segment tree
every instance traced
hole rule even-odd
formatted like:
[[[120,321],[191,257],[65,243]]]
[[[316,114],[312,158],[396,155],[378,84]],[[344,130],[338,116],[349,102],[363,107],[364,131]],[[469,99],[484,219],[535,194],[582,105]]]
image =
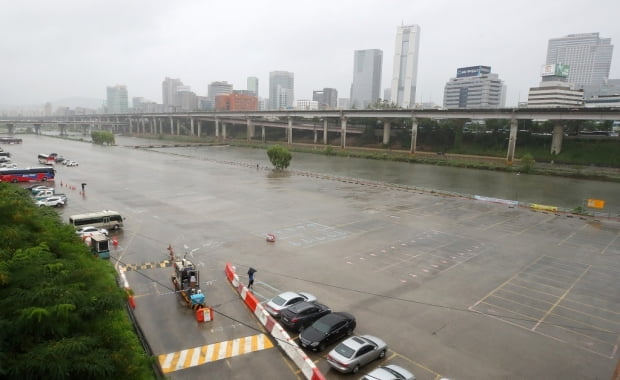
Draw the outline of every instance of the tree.
[[[54,210],[35,207],[26,191],[11,184],[0,183],[0,285],[0,379],[37,379],[152,379],[149,360],[141,346],[126,315],[124,291],[116,284],[116,272],[110,263],[92,256],[85,245],[76,236],[72,227],[62,223],[58,214]]]
[[[93,143],[95,144],[102,145],[106,144],[109,145],[114,145],[115,143],[115,139],[113,133],[106,131],[92,131],[91,134],[91,138]]]
[[[279,145],[274,145],[268,149],[267,154],[272,164],[277,170],[281,170],[285,169],[289,166],[292,156],[290,152],[286,148]]]

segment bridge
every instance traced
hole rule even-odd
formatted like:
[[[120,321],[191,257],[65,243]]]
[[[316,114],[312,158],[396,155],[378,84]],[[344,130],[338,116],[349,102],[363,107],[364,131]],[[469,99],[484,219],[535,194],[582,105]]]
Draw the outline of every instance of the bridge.
[[[415,155],[418,126],[421,119],[443,120],[448,119],[483,120],[491,119],[510,120],[510,127],[508,149],[506,159],[508,163],[513,163],[516,143],[518,120],[552,120],[555,124],[552,136],[551,154],[560,154],[562,146],[564,123],[571,120],[607,121],[620,120],[620,108],[504,108],[500,109],[467,109],[449,110],[427,109],[406,109],[386,110],[378,109],[352,110],[325,110],[229,111],[157,113],[103,114],[0,119],[0,124],[6,124],[11,135],[17,126],[32,125],[38,134],[45,125],[60,129],[61,135],[66,133],[68,126],[78,126],[87,131],[96,129],[114,132],[162,134],[196,136],[207,135],[211,128],[215,137],[224,141],[227,137],[227,125],[241,125],[246,127],[246,139],[251,140],[256,138],[256,127],[261,127],[261,141],[266,141],[266,128],[277,128],[283,130],[288,144],[292,144],[294,130],[312,130],[314,134],[314,142],[318,143],[318,136],[322,131],[322,144],[327,145],[328,132],[340,133],[340,148],[346,148],[347,135],[363,133],[365,126],[356,125],[355,121],[361,119],[376,119],[377,124],[383,124],[383,143],[388,145],[390,138],[391,126],[394,121],[410,120],[411,126],[411,144],[410,153]]]

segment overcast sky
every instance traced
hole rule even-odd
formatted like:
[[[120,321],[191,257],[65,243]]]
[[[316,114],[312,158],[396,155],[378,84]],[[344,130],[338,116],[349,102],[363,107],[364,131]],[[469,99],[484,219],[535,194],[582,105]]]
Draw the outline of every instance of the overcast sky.
[[[247,76],[259,77],[259,96],[268,97],[269,71],[282,70],[295,72],[295,99],[312,99],[312,91],[328,87],[336,88],[340,97],[348,97],[353,74],[353,51],[363,49],[381,49],[383,53],[382,89],[390,87],[396,30],[399,25],[417,24],[421,26],[420,52],[416,101],[442,103],[444,85],[460,66],[489,65],[508,86],[507,107],[526,100],[528,88],[538,85],[549,39],[576,33],[598,32],[616,45],[609,77],[620,78],[620,23],[620,0],[524,0],[516,1],[494,0],[445,1],[439,0],[316,0],[312,1],[278,0],[217,0],[115,0],[95,1],[83,0],[29,1],[3,0],[0,12],[0,104],[11,105],[37,104],[75,96],[106,99],[106,86],[122,84],[127,86],[129,98],[140,96],[162,103],[161,83],[165,77],[179,78],[198,95],[206,95],[208,82],[227,81],[237,89],[246,89]]]

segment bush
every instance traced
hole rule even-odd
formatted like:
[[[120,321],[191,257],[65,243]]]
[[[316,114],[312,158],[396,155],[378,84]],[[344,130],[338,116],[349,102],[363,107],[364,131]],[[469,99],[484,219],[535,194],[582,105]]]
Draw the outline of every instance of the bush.
[[[281,170],[285,169],[289,166],[292,156],[289,150],[279,145],[274,145],[268,149],[267,153],[271,163],[272,163],[277,170]]]
[[[532,171],[534,167],[535,163],[535,161],[532,155],[528,153],[521,158],[521,169],[524,173],[528,173]]]

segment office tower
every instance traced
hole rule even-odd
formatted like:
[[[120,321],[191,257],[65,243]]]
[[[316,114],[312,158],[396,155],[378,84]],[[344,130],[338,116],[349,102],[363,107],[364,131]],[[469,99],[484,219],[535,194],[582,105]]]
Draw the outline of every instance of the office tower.
[[[166,77],[162,84],[162,102],[164,111],[168,111],[179,105],[179,103],[176,98],[177,87],[184,86],[180,79],[176,78],[176,79]]]
[[[312,100],[317,102],[319,109],[335,109],[337,106],[337,97],[338,93],[336,89],[332,88],[325,88],[322,90],[313,91],[313,98]]]
[[[176,90],[175,98],[178,103],[176,107],[177,110],[186,111],[193,111],[198,109],[198,98],[196,94],[191,91],[191,86],[179,86]]]
[[[259,81],[257,77],[248,77],[247,80],[247,90],[253,92],[255,96],[257,96],[258,98],[259,92]]]
[[[529,89],[527,107],[530,108],[553,108],[562,107],[567,108],[582,107],[584,102],[583,90],[574,88],[574,84],[569,82],[570,73],[570,69],[568,65],[556,64],[547,64],[542,66],[541,71],[541,75],[542,79],[539,87],[534,87]]]
[[[378,49],[371,49],[367,50],[360,50],[354,51],[354,59],[353,82],[351,88],[350,107],[360,109],[364,109],[369,105],[375,103],[380,97],[382,66],[382,58],[383,52]]]
[[[269,91],[269,108],[273,110],[284,109],[288,109],[292,108],[294,97],[294,73],[285,71],[274,71],[270,72]]]
[[[445,85],[443,106],[448,109],[465,108],[499,108],[504,106],[505,98],[505,87],[502,80],[500,80],[497,74],[491,73],[491,67],[479,65],[475,66],[457,68],[457,74],[455,78],[451,78]]]
[[[546,64],[561,64],[569,66],[568,82],[574,84],[575,88],[582,89],[586,86],[599,86],[608,78],[610,70],[613,48],[610,38],[600,38],[598,33],[585,33],[581,34],[570,34],[564,37],[549,39],[548,46]]]
[[[120,113],[128,113],[128,96],[127,89],[125,85],[117,85],[115,86],[107,86],[107,113],[117,114]]]
[[[412,108],[415,104],[419,50],[420,27],[417,25],[398,26],[396,38],[392,80],[390,95],[392,103],[404,108]]]
[[[215,98],[219,95],[230,95],[233,91],[233,85],[225,81],[217,81],[211,82],[208,86],[208,99],[215,101]]]

